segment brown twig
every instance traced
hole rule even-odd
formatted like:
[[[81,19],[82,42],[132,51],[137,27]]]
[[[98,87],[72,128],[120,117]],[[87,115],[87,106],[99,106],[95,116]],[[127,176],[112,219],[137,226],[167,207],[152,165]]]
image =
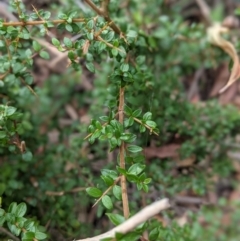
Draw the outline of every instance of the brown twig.
[[[104,17],[104,18],[107,22],[111,22],[112,23],[108,25],[115,31],[115,32],[121,36],[123,35],[120,29],[111,19],[108,14],[108,12],[104,11],[103,11],[99,8],[90,0],[85,0],[86,3],[99,15]]]
[[[144,125],[148,130],[149,128],[150,133],[153,133],[158,136],[159,134],[156,132],[152,130],[154,129],[145,124],[140,120],[138,118],[134,117],[134,119],[133,117],[134,121],[138,122],[139,124]]]
[[[126,180],[126,178],[123,174],[121,177],[122,199],[123,203],[123,209],[124,217],[127,219],[129,216],[129,209],[128,198]],[[120,88],[119,97],[119,107],[118,105],[119,121],[122,125],[124,121],[124,94],[125,88],[123,87]],[[123,141],[120,146],[120,167],[123,169],[125,169],[125,146]]]
[[[142,223],[148,220],[152,217],[156,215],[160,212],[164,210],[169,208],[170,206],[169,200],[166,198],[151,204],[143,209],[132,217],[127,220],[123,223],[109,231],[103,234],[90,238],[78,240],[75,241],[99,241],[105,238],[114,238],[116,233],[120,233],[125,234],[129,232]]]
[[[109,188],[108,186],[108,188],[101,196],[94,204],[92,207],[95,207],[100,200],[115,186],[121,178],[121,176],[119,176]]]
[[[101,7],[103,11],[104,12],[106,12],[104,13],[108,15],[108,6],[110,2],[110,0],[103,0],[101,6]]]
[[[53,191],[46,191],[45,194],[49,196],[62,196],[68,193],[74,193],[86,190],[86,188],[84,187],[76,187],[78,188],[74,188],[68,191],[61,191],[57,192]]]
[[[36,25],[45,24],[46,22],[50,22],[54,24],[59,24],[67,22],[65,21],[67,20],[56,19],[58,20],[46,21],[40,20],[36,21],[32,21],[20,22],[3,22],[2,25],[5,26],[23,26]],[[76,23],[77,22],[83,22],[86,20],[83,18],[80,18],[76,19],[72,19],[72,22]]]

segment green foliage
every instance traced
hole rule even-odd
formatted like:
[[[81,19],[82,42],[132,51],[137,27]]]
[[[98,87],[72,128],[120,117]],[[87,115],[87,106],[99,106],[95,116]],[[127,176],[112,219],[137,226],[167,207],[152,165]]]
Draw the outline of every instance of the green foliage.
[[[90,226],[79,214],[87,215],[93,202],[98,204],[96,216],[102,220],[104,213],[115,226],[122,223],[126,220],[121,214],[119,207],[123,201],[120,179],[125,176],[132,194],[129,199],[131,215],[140,209],[139,202],[144,193],[148,202],[152,202],[150,192],[157,192],[154,198],[166,195],[172,197],[184,190],[190,191],[197,195],[203,195],[212,184],[209,180],[216,174],[229,178],[232,169],[230,161],[226,155],[226,139],[233,138],[239,128],[240,116],[237,110],[232,106],[223,107],[215,101],[208,101],[203,104],[193,104],[188,101],[184,93],[184,88],[179,79],[194,72],[200,67],[211,68],[216,66],[216,59],[222,58],[222,53],[218,50],[213,50],[205,38],[203,25],[194,23],[189,25],[181,15],[178,5],[166,9],[165,1],[155,0],[145,4],[130,0],[128,15],[118,1],[110,1],[108,8],[109,15],[123,32],[118,33],[105,18],[87,10],[82,12],[74,10],[75,6],[69,3],[59,9],[27,11],[21,1],[13,1],[11,6],[24,26],[6,25],[4,21],[0,20],[0,85],[2,98],[0,108],[0,151],[4,161],[1,161],[0,192],[2,207],[0,211],[0,224],[25,241],[47,239],[45,231],[37,222],[25,217],[27,203],[30,214],[43,224],[49,223],[51,232],[49,240],[57,240],[61,235],[64,239],[97,234],[105,222],[97,227]],[[193,216],[193,222],[182,227],[173,221],[166,227],[153,220],[141,225],[127,235],[117,234],[116,240],[127,241],[138,240],[144,231],[148,231],[150,240],[196,240],[204,234],[204,240],[216,240],[211,229],[206,231]],[[47,60],[51,58],[48,50],[40,41],[54,26],[57,33],[49,41],[58,51],[67,53],[70,65],[66,73],[61,76],[52,74],[39,88],[30,74],[34,67],[34,57],[37,56]],[[174,142],[181,142],[180,160],[195,156],[194,169],[183,175],[176,167],[176,163],[171,158],[146,160],[143,149],[152,139],[158,147]],[[91,119],[88,125],[81,121],[72,121],[70,125],[60,123],[66,116],[66,106],[69,102],[87,112]],[[77,92],[78,80],[85,72],[94,74],[94,88],[90,91]],[[94,169],[94,165],[108,158],[108,150],[113,157],[110,163],[104,162],[103,168]],[[40,19],[44,23],[29,27],[23,23]],[[50,137],[55,130],[60,135],[55,143]],[[199,214],[208,219],[208,211],[204,210]],[[229,233],[234,233],[236,229],[229,227]],[[209,209],[210,217],[216,213]],[[53,236],[57,229],[59,237]],[[122,166],[122,157],[126,162]],[[170,211],[167,215],[172,219]],[[229,240],[225,237],[220,240]]]
[[[26,218],[24,216],[27,210],[27,207],[25,203],[22,203],[18,204],[14,202],[9,205],[8,211],[4,211],[6,210],[0,208],[0,226],[3,226],[6,222],[9,229],[13,234],[17,236],[21,235],[21,240],[26,241],[46,240],[47,236],[44,232],[41,231],[43,227],[38,227],[40,226],[36,222]]]

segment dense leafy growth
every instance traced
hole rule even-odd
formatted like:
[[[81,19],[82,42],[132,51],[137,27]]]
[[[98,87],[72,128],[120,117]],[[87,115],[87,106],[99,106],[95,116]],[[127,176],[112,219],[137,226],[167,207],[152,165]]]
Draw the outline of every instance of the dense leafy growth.
[[[207,80],[202,81],[201,94],[202,102],[192,103],[186,95],[187,79],[199,69],[214,69],[217,63],[226,60],[225,54],[219,49],[214,48],[209,44],[203,23],[191,21],[184,16],[182,2],[172,4],[162,0],[150,1],[146,4],[141,1],[63,1],[47,4],[48,9],[41,9],[19,0],[15,0],[7,7],[19,18],[18,22],[5,21],[5,17],[0,20],[0,147],[0,227],[25,241],[50,240],[64,240],[89,237],[110,229],[110,223],[116,226],[122,223],[145,205],[167,196],[174,201],[180,193],[195,196],[203,196],[215,186],[216,179],[229,178],[233,172],[232,162],[227,155],[228,143],[235,138],[240,126],[240,114],[235,106],[221,106],[217,100],[207,100]],[[186,241],[207,240],[236,240],[237,226],[229,224],[224,226],[221,221],[226,205],[239,210],[239,203],[226,203],[223,198],[215,205],[202,208],[198,213],[184,212],[185,225],[179,225],[177,204],[156,218],[142,224],[127,234],[116,234],[116,240],[143,240],[143,233],[148,233],[148,240],[182,240]],[[160,149],[171,145],[176,147],[173,154],[161,156]],[[236,224],[240,217],[239,213],[229,213],[229,218]],[[0,228],[0,240],[6,240],[8,233],[2,234]]]

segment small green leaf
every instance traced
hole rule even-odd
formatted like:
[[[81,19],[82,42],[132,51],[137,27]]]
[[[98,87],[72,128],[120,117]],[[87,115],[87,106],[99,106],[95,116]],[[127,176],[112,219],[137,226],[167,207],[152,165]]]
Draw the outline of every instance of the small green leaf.
[[[94,36],[93,32],[88,32],[87,35],[87,39],[92,40],[93,40]]]
[[[51,14],[51,12],[47,11],[45,11],[41,14],[40,14],[43,19],[48,20],[50,18]]]
[[[21,232],[21,229],[17,227],[9,222],[7,222],[8,227],[11,232],[16,236],[19,236]]]
[[[114,181],[111,177],[106,175],[102,175],[101,177],[106,184],[108,186],[109,186],[113,185]]]
[[[88,29],[92,30],[94,26],[94,20],[92,19],[88,21],[86,26],[87,26]]]
[[[122,191],[120,186],[116,185],[113,187],[113,193],[115,197],[119,200],[122,200]]]
[[[148,120],[147,119],[146,123],[149,127],[154,128],[156,128],[157,125],[154,121]]]
[[[33,156],[31,152],[30,151],[26,151],[26,152],[22,154],[22,159],[25,161],[31,161]]]
[[[39,52],[40,51],[42,47],[41,46],[38,42],[34,40],[33,43],[33,49],[37,52]]]
[[[60,43],[58,39],[54,38],[52,38],[52,44],[57,47],[61,46],[60,45]]]
[[[126,176],[128,181],[135,183],[139,184],[137,183],[139,183],[139,179],[138,176],[137,176],[133,174],[127,174]]]
[[[109,31],[104,37],[105,41],[110,42],[114,37],[114,32],[113,31]]]
[[[139,152],[143,150],[142,147],[134,145],[129,145],[127,148],[128,151],[134,153],[135,153]]]
[[[136,38],[137,36],[137,32],[132,30],[129,30],[126,35],[128,37],[132,38]]]
[[[116,240],[123,241],[135,241],[140,240],[138,239],[142,236],[137,232],[129,232],[131,233],[124,234],[116,233]]]
[[[131,166],[130,167],[128,170],[128,172],[129,174],[138,175],[145,169],[145,165],[138,163],[136,163]]]
[[[39,55],[44,59],[50,59],[50,57],[49,53],[43,50],[39,52]]]
[[[159,230],[157,226],[156,228],[152,229],[149,234],[149,239],[150,241],[154,241],[158,240],[159,234]]]
[[[138,181],[137,186],[138,191],[142,190],[143,186],[143,183],[139,182]]]
[[[72,46],[72,42],[69,38],[65,37],[64,36],[63,43],[64,43],[66,47],[71,48]]]
[[[102,202],[105,207],[105,208],[110,209],[114,208],[113,207],[112,201],[110,197],[107,195],[106,195],[102,198]]]
[[[22,239],[29,239],[33,240],[35,236],[34,233],[35,232],[31,232],[27,231],[28,232],[24,232],[23,235]]]
[[[6,116],[10,116],[14,114],[15,113],[17,109],[15,108],[16,107],[6,106],[4,115]]]
[[[137,117],[141,115],[142,111],[141,109],[136,109],[138,110],[135,110],[132,114],[133,117]]]
[[[65,20],[69,17],[65,14],[61,13],[59,15],[58,13],[58,18],[61,19]]]
[[[0,207],[0,217],[4,215],[5,213],[4,209],[1,209]]]
[[[45,233],[37,231],[35,234],[35,238],[38,240],[42,240],[47,238],[47,235]]]
[[[27,208],[26,204],[22,202],[23,203],[18,204],[17,208],[16,209],[16,216],[19,217],[23,217],[25,214],[27,210]]]
[[[133,112],[131,108],[126,105],[125,104],[124,109],[125,113],[130,116],[130,114],[131,116]]]
[[[144,192],[146,192],[147,193],[149,189],[148,185],[144,184],[143,183],[143,188]]]
[[[6,217],[4,216],[0,216],[0,226],[3,226],[4,222],[6,221]]]
[[[131,133],[122,133],[122,136],[121,134],[120,139],[128,143],[130,143],[134,142],[137,136]]]
[[[120,174],[126,175],[127,173],[128,172],[124,169],[117,166],[117,169]]]
[[[101,174],[106,176],[107,175],[111,177],[115,180],[118,176],[116,171],[111,170],[107,169],[102,169],[101,172]]]
[[[0,139],[2,139],[6,138],[6,132],[4,131],[0,131]]]
[[[102,193],[103,192],[99,189],[94,187],[88,187],[90,188],[86,188],[86,192],[89,193],[87,194],[95,198],[97,198],[101,197]]]
[[[146,184],[146,185],[150,183],[152,179],[151,178],[147,178],[144,180],[144,184]]]
[[[87,62],[86,65],[86,67],[89,71],[94,73],[95,72],[95,68],[93,63],[91,62]]]
[[[125,63],[124,63],[120,66],[120,70],[123,72],[127,72],[129,69],[129,64]]]
[[[142,65],[145,61],[146,60],[146,56],[141,55],[136,58],[136,62],[138,65]]]
[[[33,76],[31,75],[29,75],[25,77],[25,82],[29,85],[31,85],[33,82]]]
[[[109,218],[112,223],[117,226],[118,225],[124,222],[125,220],[125,219],[122,215],[110,213],[106,213],[106,214]]]
[[[146,112],[143,117],[143,121],[144,119],[146,121],[151,119],[152,117],[152,113],[150,112]]]
[[[145,132],[146,131],[146,127],[144,125],[140,125],[139,128],[141,133]]]
[[[115,48],[111,49],[111,51],[112,55],[116,57],[118,54],[118,50]]]
[[[17,207],[17,203],[16,202],[12,202],[9,207],[8,209],[8,213],[9,212],[13,214],[15,214]]]

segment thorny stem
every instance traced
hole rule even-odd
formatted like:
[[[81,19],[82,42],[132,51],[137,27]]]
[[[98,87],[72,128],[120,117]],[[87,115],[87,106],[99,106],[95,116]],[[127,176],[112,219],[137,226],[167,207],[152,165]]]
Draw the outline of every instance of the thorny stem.
[[[123,205],[123,211],[125,219],[127,219],[129,216],[129,210],[128,197],[127,190],[126,179],[125,175],[122,175],[121,178],[122,197]],[[119,117],[119,121],[123,126],[124,118],[124,91],[125,91],[124,87],[122,87],[120,88],[119,97],[119,105],[118,109]],[[120,167],[123,169],[125,169],[125,147],[124,142],[122,142],[120,148]]]

